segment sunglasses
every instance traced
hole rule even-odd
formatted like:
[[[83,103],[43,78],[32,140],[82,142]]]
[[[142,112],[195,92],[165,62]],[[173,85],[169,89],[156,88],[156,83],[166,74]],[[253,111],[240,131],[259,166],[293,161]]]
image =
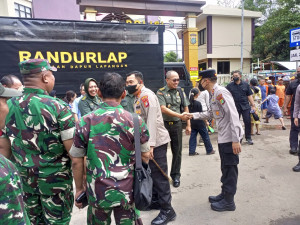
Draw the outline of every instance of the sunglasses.
[[[172,82],[179,82],[181,80],[179,79],[172,79]]]

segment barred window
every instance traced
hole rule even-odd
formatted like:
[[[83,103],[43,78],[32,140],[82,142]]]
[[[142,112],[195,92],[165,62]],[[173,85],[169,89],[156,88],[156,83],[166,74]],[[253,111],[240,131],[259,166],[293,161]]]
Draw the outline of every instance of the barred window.
[[[15,16],[17,17],[28,18],[32,18],[31,8],[25,6],[17,3],[14,3],[15,11]]]

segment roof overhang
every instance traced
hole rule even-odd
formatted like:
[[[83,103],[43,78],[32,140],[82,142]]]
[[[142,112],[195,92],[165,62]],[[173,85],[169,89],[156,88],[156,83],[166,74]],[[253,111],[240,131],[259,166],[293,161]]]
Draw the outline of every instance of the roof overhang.
[[[80,11],[84,12],[87,7],[93,8],[99,12],[106,13],[134,14],[139,15],[169,16],[173,16],[184,17],[189,13],[194,13],[198,16],[202,12],[200,8],[206,4],[206,1],[187,0],[189,1],[181,0],[130,0],[132,1],[126,0],[77,0],[77,2],[80,6]]]
[[[202,9],[202,13],[199,17],[198,15],[197,21],[200,21],[204,19],[208,16],[212,16],[229,17],[241,17],[242,10],[237,8],[232,8],[214,5],[205,5]],[[256,19],[261,17],[262,15],[262,13],[261,12],[246,10],[244,10],[244,17],[247,18],[252,18]]]

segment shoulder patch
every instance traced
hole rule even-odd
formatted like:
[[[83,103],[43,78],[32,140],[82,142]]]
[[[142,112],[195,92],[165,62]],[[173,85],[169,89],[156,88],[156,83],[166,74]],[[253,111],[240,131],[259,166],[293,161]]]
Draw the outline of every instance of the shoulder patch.
[[[149,107],[149,103],[148,96],[146,95],[141,98],[141,99],[144,105],[144,107],[147,107],[145,108]]]
[[[158,90],[162,91],[165,90],[165,87],[163,87]]]
[[[219,94],[216,98],[223,106],[225,103],[225,101],[222,95],[223,94]]]
[[[85,100],[86,98],[86,96],[84,96],[83,95],[82,100]]]
[[[157,90],[157,94],[160,95],[164,95],[162,92],[158,91]]]

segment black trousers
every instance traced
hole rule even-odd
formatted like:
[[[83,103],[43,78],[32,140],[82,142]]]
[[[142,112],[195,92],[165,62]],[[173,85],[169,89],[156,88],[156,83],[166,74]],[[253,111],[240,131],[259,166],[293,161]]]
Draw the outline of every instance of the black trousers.
[[[182,121],[170,122],[165,121],[164,124],[169,133],[171,140],[171,149],[173,157],[172,158],[171,172],[170,175],[173,180],[176,179],[180,179],[181,173],[180,174],[182,155]]]
[[[242,114],[242,116],[245,127],[245,136],[246,140],[251,139],[251,122],[250,113],[251,109],[246,109],[248,110],[238,110],[239,118],[240,118]]]
[[[290,148],[292,148],[297,149],[298,147],[298,137],[300,130],[299,126],[296,126],[294,123],[294,118],[291,116],[291,124],[290,135],[289,139],[290,143]],[[298,153],[300,157],[300,150]],[[293,112],[291,112],[291,114],[292,116],[293,114]]]
[[[166,209],[167,210],[172,208],[171,203],[171,199],[172,199],[171,195],[170,184],[167,178],[163,176],[161,172],[154,163],[154,162],[150,160],[149,164],[151,169],[151,174],[153,181],[153,198],[152,202],[156,202],[160,205],[162,209]],[[154,148],[154,158],[157,163],[165,173],[166,174],[168,174],[167,155],[167,145],[169,144],[164,144],[164,145]]]
[[[238,173],[238,169],[237,165],[239,164],[239,156],[234,154],[233,155],[232,142],[228,142],[230,143],[226,143],[218,144],[220,157],[221,161],[221,169],[222,175],[221,179],[222,185],[222,193],[226,195],[226,194],[235,195],[237,188]]]

